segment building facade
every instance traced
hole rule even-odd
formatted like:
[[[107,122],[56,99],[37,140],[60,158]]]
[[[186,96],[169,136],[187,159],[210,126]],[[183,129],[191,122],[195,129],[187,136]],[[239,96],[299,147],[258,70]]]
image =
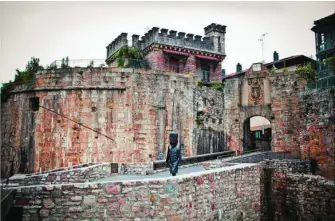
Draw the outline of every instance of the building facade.
[[[189,73],[196,74],[200,80],[205,82],[220,81],[221,77],[222,62],[226,56],[225,51],[225,40],[226,26],[213,23],[204,28],[205,37],[200,36],[200,35],[188,34],[167,29],[154,27],[141,37],[141,41],[139,35],[132,35],[131,46],[140,50],[151,69],[162,71],[189,74]],[[113,55],[118,52],[118,50],[124,46],[128,46],[127,33],[121,33],[118,37],[107,46],[107,57],[106,61],[108,65],[113,65]]]
[[[335,13],[333,14],[318,20],[314,22],[314,26],[311,30],[315,33],[315,41],[316,49],[317,65],[318,71],[317,88],[325,89],[335,85],[335,73],[334,69],[335,65]]]

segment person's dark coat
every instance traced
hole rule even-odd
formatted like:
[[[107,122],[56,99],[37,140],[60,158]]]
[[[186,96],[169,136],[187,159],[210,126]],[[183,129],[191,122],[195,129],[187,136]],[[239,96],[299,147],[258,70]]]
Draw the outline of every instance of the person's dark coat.
[[[179,147],[179,145],[175,145],[177,146],[170,146],[168,150],[166,162],[169,166],[170,168],[170,172],[171,174],[175,174],[178,173],[178,168],[180,164],[181,158],[181,151]]]

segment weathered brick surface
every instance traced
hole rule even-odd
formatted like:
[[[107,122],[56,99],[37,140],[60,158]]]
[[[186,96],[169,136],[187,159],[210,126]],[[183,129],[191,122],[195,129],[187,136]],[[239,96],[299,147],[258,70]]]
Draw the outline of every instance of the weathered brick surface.
[[[54,185],[54,189],[46,190],[41,186],[21,188],[17,195],[16,204],[22,203],[24,199],[39,200],[33,204],[30,200],[23,208],[23,220],[33,221],[45,217],[51,220],[83,220],[87,219],[104,220],[198,220],[238,220],[242,219],[251,220],[260,220],[260,214],[260,167],[252,164],[238,165],[229,168],[223,168],[188,176],[171,177],[166,179],[152,180],[97,183],[91,183],[71,185]]]
[[[99,162],[142,163],[164,158],[168,142],[168,134],[174,127],[183,138],[186,156],[192,155],[192,136],[194,120],[193,102],[193,91],[196,84],[195,78],[172,73],[166,74],[129,69],[107,68],[74,68],[69,70],[45,71],[37,75],[34,94],[40,99],[40,105],[44,107],[35,112],[30,110],[28,99],[34,95],[28,91],[14,94],[2,108],[4,114],[2,118],[2,141],[3,147],[2,174],[9,174],[12,160],[14,164],[14,173],[18,171],[20,160],[20,150],[24,150],[28,160],[25,164],[28,168],[28,172],[34,172],[84,163]]]
[[[330,220],[334,220],[334,209],[335,183],[327,180],[319,176],[311,175],[312,170],[310,161],[298,160],[294,160],[270,160],[262,162],[261,165],[263,169],[261,173],[261,220]]]
[[[323,177],[311,175],[286,173],[288,171],[278,170],[274,170],[272,177],[271,196],[270,205],[273,209],[272,216],[275,220],[321,220],[330,221],[335,219],[335,203],[334,199],[335,195],[335,183],[325,179]],[[264,220],[268,220],[264,215]]]
[[[319,175],[325,176],[329,179],[335,181],[335,143],[334,145],[335,137],[335,88],[322,91],[309,91],[301,93],[299,97],[299,103],[300,113],[299,117],[300,127],[299,134],[297,134],[300,144],[301,157],[307,159],[314,159],[318,164],[319,170],[317,171]]]
[[[195,105],[197,114],[197,118],[203,123],[201,124],[196,124],[197,128],[211,128],[218,131],[224,131],[224,125],[222,119],[224,108],[224,96],[223,91],[218,90],[210,87],[204,86],[200,86],[195,88]]]
[[[262,167],[266,168],[277,169],[285,172],[286,173],[294,173],[311,174],[312,170],[311,166],[311,162],[308,160],[288,159],[283,160],[273,159],[271,160],[265,160],[261,162]]]
[[[124,174],[139,175],[146,175],[153,172],[153,163],[151,162],[147,163],[141,163],[127,164],[121,163],[123,164],[119,164],[120,170],[120,174]]]
[[[241,106],[241,84],[243,80],[243,76],[225,79],[224,98],[224,113],[223,117],[224,129],[228,136],[228,145],[230,149],[241,153],[243,149],[243,125],[246,119],[253,116],[262,116],[266,118],[270,121],[272,130],[272,140],[271,142],[272,150],[278,152],[290,152],[293,156],[305,159],[315,159],[319,167],[319,174],[328,178],[334,180],[335,174],[334,162],[335,156],[335,150],[334,145],[335,135],[334,118],[335,120],[334,97],[334,89],[330,89],[323,91],[304,91],[306,81],[294,72],[280,72],[276,73],[271,73],[268,77],[270,82],[271,104],[248,106]]]
[[[225,131],[227,131],[229,138],[229,144],[230,148],[242,153],[243,145],[242,141],[243,137],[243,123],[249,118],[255,116],[261,116],[266,118],[271,122],[272,134],[272,150],[277,151],[288,151],[293,152],[296,156],[299,151],[299,144],[294,130],[297,128],[299,123],[296,117],[299,112],[298,102],[299,102],[298,92],[303,91],[306,81],[293,72],[280,73],[271,73],[267,78],[270,82],[271,104],[264,104],[249,106],[241,106],[241,85],[243,78],[239,77],[227,79],[225,82],[224,94],[225,100],[225,112],[224,117]]]
[[[300,165],[301,164],[305,165],[309,165],[309,161],[305,162],[306,161],[298,161],[290,159],[290,153],[278,152],[273,152],[269,151],[267,152],[263,152],[246,154],[242,156],[236,156],[219,159],[210,161],[203,162],[202,165],[206,170],[210,170],[211,169],[224,167],[231,166],[241,163],[261,163],[261,165],[266,165],[266,167],[270,167],[270,165],[273,165],[284,168],[297,168],[296,164]]]
[[[102,163],[104,164],[91,165],[91,166],[76,168],[78,169],[71,169],[65,168],[61,171],[47,171],[42,173],[30,174],[25,175],[23,174],[14,175],[13,177],[9,178],[9,185],[16,186],[16,185],[25,186],[34,185],[51,184],[74,183],[81,183],[110,176],[111,174],[111,165],[108,163]]]

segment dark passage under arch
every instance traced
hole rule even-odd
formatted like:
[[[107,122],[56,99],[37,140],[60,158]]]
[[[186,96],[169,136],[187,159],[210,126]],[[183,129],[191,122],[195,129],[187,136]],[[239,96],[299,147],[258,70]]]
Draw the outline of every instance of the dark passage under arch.
[[[271,125],[270,121],[263,117],[259,116],[255,116],[247,119],[245,121],[243,125],[243,152],[253,151],[264,150],[271,150],[271,136],[272,134]]]

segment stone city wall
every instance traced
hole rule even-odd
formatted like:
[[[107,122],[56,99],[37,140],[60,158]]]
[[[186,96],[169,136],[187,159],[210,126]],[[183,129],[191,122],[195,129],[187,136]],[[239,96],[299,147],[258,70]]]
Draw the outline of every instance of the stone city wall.
[[[229,166],[231,166],[240,163],[259,163],[263,164],[263,162],[261,161],[276,160],[273,162],[290,162],[295,160],[291,159],[290,154],[291,153],[280,152],[276,152],[266,151],[268,152],[252,153],[243,155],[224,158],[211,161],[204,162],[202,163],[203,167],[207,170]]]
[[[316,160],[319,169],[317,173],[334,181],[335,181],[335,147],[334,143],[335,139],[335,89],[334,88],[321,91],[316,90],[303,92],[299,96],[299,105],[301,114],[299,115],[300,129],[299,134],[297,134],[300,144],[301,157],[305,159],[312,159]]]
[[[94,219],[99,220],[143,220],[147,218],[151,220],[212,220],[216,219],[223,220],[238,220],[243,219],[256,220],[260,219],[260,170],[259,165],[247,164],[201,172],[196,174],[158,179],[151,179],[132,181],[76,184],[70,185],[55,185],[24,187],[18,189],[15,201],[15,206],[23,206],[23,220],[33,221],[42,219],[63,220],[71,220],[75,219],[84,220]]]
[[[243,137],[243,123],[249,118],[255,116],[260,116],[264,117],[271,122],[272,136],[271,146],[273,151],[279,152],[284,151],[284,152],[289,151],[295,156],[299,156],[300,148],[297,133],[300,129],[300,123],[298,117],[300,113],[299,92],[303,91],[307,81],[294,72],[281,72],[279,73],[269,73],[269,75],[266,79],[270,86],[264,93],[270,93],[271,104],[265,104],[246,106],[241,106],[242,96],[241,88],[244,75],[233,77],[225,80],[224,95],[224,101],[225,107],[224,120],[225,130],[228,134],[228,143],[231,149],[233,149],[239,152],[243,150],[243,145],[242,141]]]
[[[224,96],[223,91],[207,86],[200,86],[196,88],[194,97],[195,101],[195,110],[197,114],[197,127],[203,129],[209,129],[219,131],[224,131],[224,125],[222,119],[224,108]]]
[[[274,208],[271,216],[276,220],[295,220],[299,221],[306,220],[317,220],[330,221],[335,219],[335,182],[327,180],[320,176],[301,174],[296,174],[286,173],[280,170],[275,170],[272,178],[271,199],[271,203],[268,207]]]
[[[242,151],[243,125],[245,119],[252,116],[262,116],[266,118],[271,122],[272,136],[271,146],[273,151],[279,152],[286,151],[291,152],[292,156],[304,159],[313,159],[317,162],[318,168],[318,174],[333,180],[335,176],[335,150],[333,142],[335,138],[335,123],[334,88],[321,91],[319,90],[305,91],[304,88],[306,81],[298,75],[293,72],[282,72],[278,73],[271,73],[268,78],[270,82],[271,100],[271,105],[240,106],[241,96],[240,92],[241,87],[240,83],[242,75],[231,78],[225,79],[224,96],[224,103],[225,107],[224,114],[224,129],[227,134],[227,143],[230,149],[237,151]]]
[[[266,168],[267,169],[271,168],[272,169],[277,169],[285,172],[286,173],[295,173],[310,174],[312,173],[311,162],[310,160],[289,159],[281,160],[277,160],[271,159],[273,160],[266,160],[262,162],[261,163],[262,167]]]
[[[301,160],[291,159],[289,160],[268,160],[261,163],[263,169],[261,173],[261,215],[261,220],[313,220],[333,220],[328,215],[332,214],[334,210],[329,207],[323,207],[324,203],[328,205],[334,205],[334,201],[330,201],[335,195],[334,189],[335,183],[327,180],[319,176],[315,176],[311,174],[313,171],[311,160]]]
[[[164,159],[168,143],[169,133],[174,127],[183,139],[185,156],[192,156],[192,137],[194,120],[193,105],[193,91],[196,84],[193,77],[171,73],[165,74],[154,72],[132,69],[104,68],[72,68],[53,71],[43,71],[37,75],[34,87],[30,88],[18,88],[2,107],[2,163],[1,168],[3,177],[9,177],[12,165],[14,174],[18,172],[21,165],[21,172],[34,172],[86,163],[101,162],[134,163],[141,163]],[[29,98],[38,97],[40,106],[37,111],[31,109]]]
[[[120,163],[119,166],[119,173],[123,175],[147,175],[153,173],[153,162],[148,162],[150,163],[138,163],[130,164]]]
[[[73,169],[70,168],[59,171],[51,171],[38,174],[17,174],[9,178],[8,186],[22,186],[41,185],[58,184],[77,183],[81,183],[103,178],[111,176],[111,167],[110,163],[103,163],[101,164],[92,165],[85,167],[81,167]]]

